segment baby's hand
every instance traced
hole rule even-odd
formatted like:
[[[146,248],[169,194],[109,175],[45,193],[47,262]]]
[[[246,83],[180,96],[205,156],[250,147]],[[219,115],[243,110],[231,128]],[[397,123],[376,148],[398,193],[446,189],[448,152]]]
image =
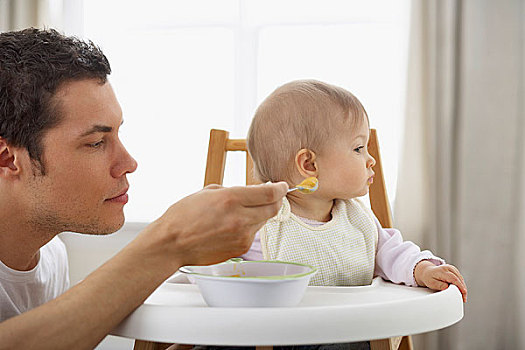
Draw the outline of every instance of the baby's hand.
[[[416,266],[414,270],[414,276],[416,281],[419,286],[423,286],[435,290],[443,290],[447,288],[450,283],[456,285],[462,294],[463,300],[465,303],[467,300],[467,288],[464,280],[458,269],[454,266],[446,264],[438,266],[427,260],[421,260]]]

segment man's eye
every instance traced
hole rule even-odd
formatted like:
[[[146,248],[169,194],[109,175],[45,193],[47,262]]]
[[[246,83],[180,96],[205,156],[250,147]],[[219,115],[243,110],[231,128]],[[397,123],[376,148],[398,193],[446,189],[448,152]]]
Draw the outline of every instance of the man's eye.
[[[88,144],[89,147],[94,148],[99,148],[103,145],[104,141],[102,140],[98,141],[97,142]]]
[[[354,149],[354,151],[358,153],[361,153],[362,149],[364,149],[364,146],[360,146]]]

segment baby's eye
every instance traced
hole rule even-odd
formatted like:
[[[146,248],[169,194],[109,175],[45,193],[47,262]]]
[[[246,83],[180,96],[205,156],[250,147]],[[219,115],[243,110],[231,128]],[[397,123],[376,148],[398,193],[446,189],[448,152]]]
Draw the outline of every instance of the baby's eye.
[[[360,146],[354,149],[354,151],[358,153],[362,153],[361,152],[364,148],[364,146]]]

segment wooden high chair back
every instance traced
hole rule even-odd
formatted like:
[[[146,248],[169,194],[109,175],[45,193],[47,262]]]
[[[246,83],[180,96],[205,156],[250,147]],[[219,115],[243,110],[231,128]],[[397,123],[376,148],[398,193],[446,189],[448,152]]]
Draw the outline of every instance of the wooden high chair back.
[[[211,184],[217,184],[222,185],[224,176],[227,152],[232,151],[244,151],[246,154],[246,185],[251,185],[261,183],[255,179],[253,171],[253,162],[246,148],[246,139],[229,139],[229,132],[223,130],[213,129],[210,131],[210,135],[205,175],[204,186]]]
[[[210,136],[205,175],[204,186],[211,184],[217,184],[222,185],[224,176],[227,152],[232,151],[242,151],[246,152],[246,184],[249,185],[260,183],[254,177],[253,166],[253,162],[247,150],[245,139],[229,139],[229,132],[223,130],[211,129]],[[384,178],[376,130],[371,128],[368,147],[369,153],[377,161],[373,169],[375,173],[374,181],[370,187],[369,194],[371,208],[381,224],[385,228],[391,228],[393,224]],[[370,341],[371,350],[413,350],[412,340],[410,336],[404,336]],[[136,350],[140,349],[149,350],[164,349],[168,344],[158,344],[156,348],[154,342],[136,341],[135,346]],[[260,346],[257,350],[271,350],[272,346]],[[140,347],[136,346],[140,343]]]

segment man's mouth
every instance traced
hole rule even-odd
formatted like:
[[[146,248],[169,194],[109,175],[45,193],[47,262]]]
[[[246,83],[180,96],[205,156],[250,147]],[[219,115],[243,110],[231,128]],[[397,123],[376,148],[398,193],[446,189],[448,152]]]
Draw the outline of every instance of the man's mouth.
[[[125,189],[115,196],[107,199],[104,201],[116,203],[121,203],[126,204],[128,201],[128,193],[127,195],[128,188],[125,188]]]

